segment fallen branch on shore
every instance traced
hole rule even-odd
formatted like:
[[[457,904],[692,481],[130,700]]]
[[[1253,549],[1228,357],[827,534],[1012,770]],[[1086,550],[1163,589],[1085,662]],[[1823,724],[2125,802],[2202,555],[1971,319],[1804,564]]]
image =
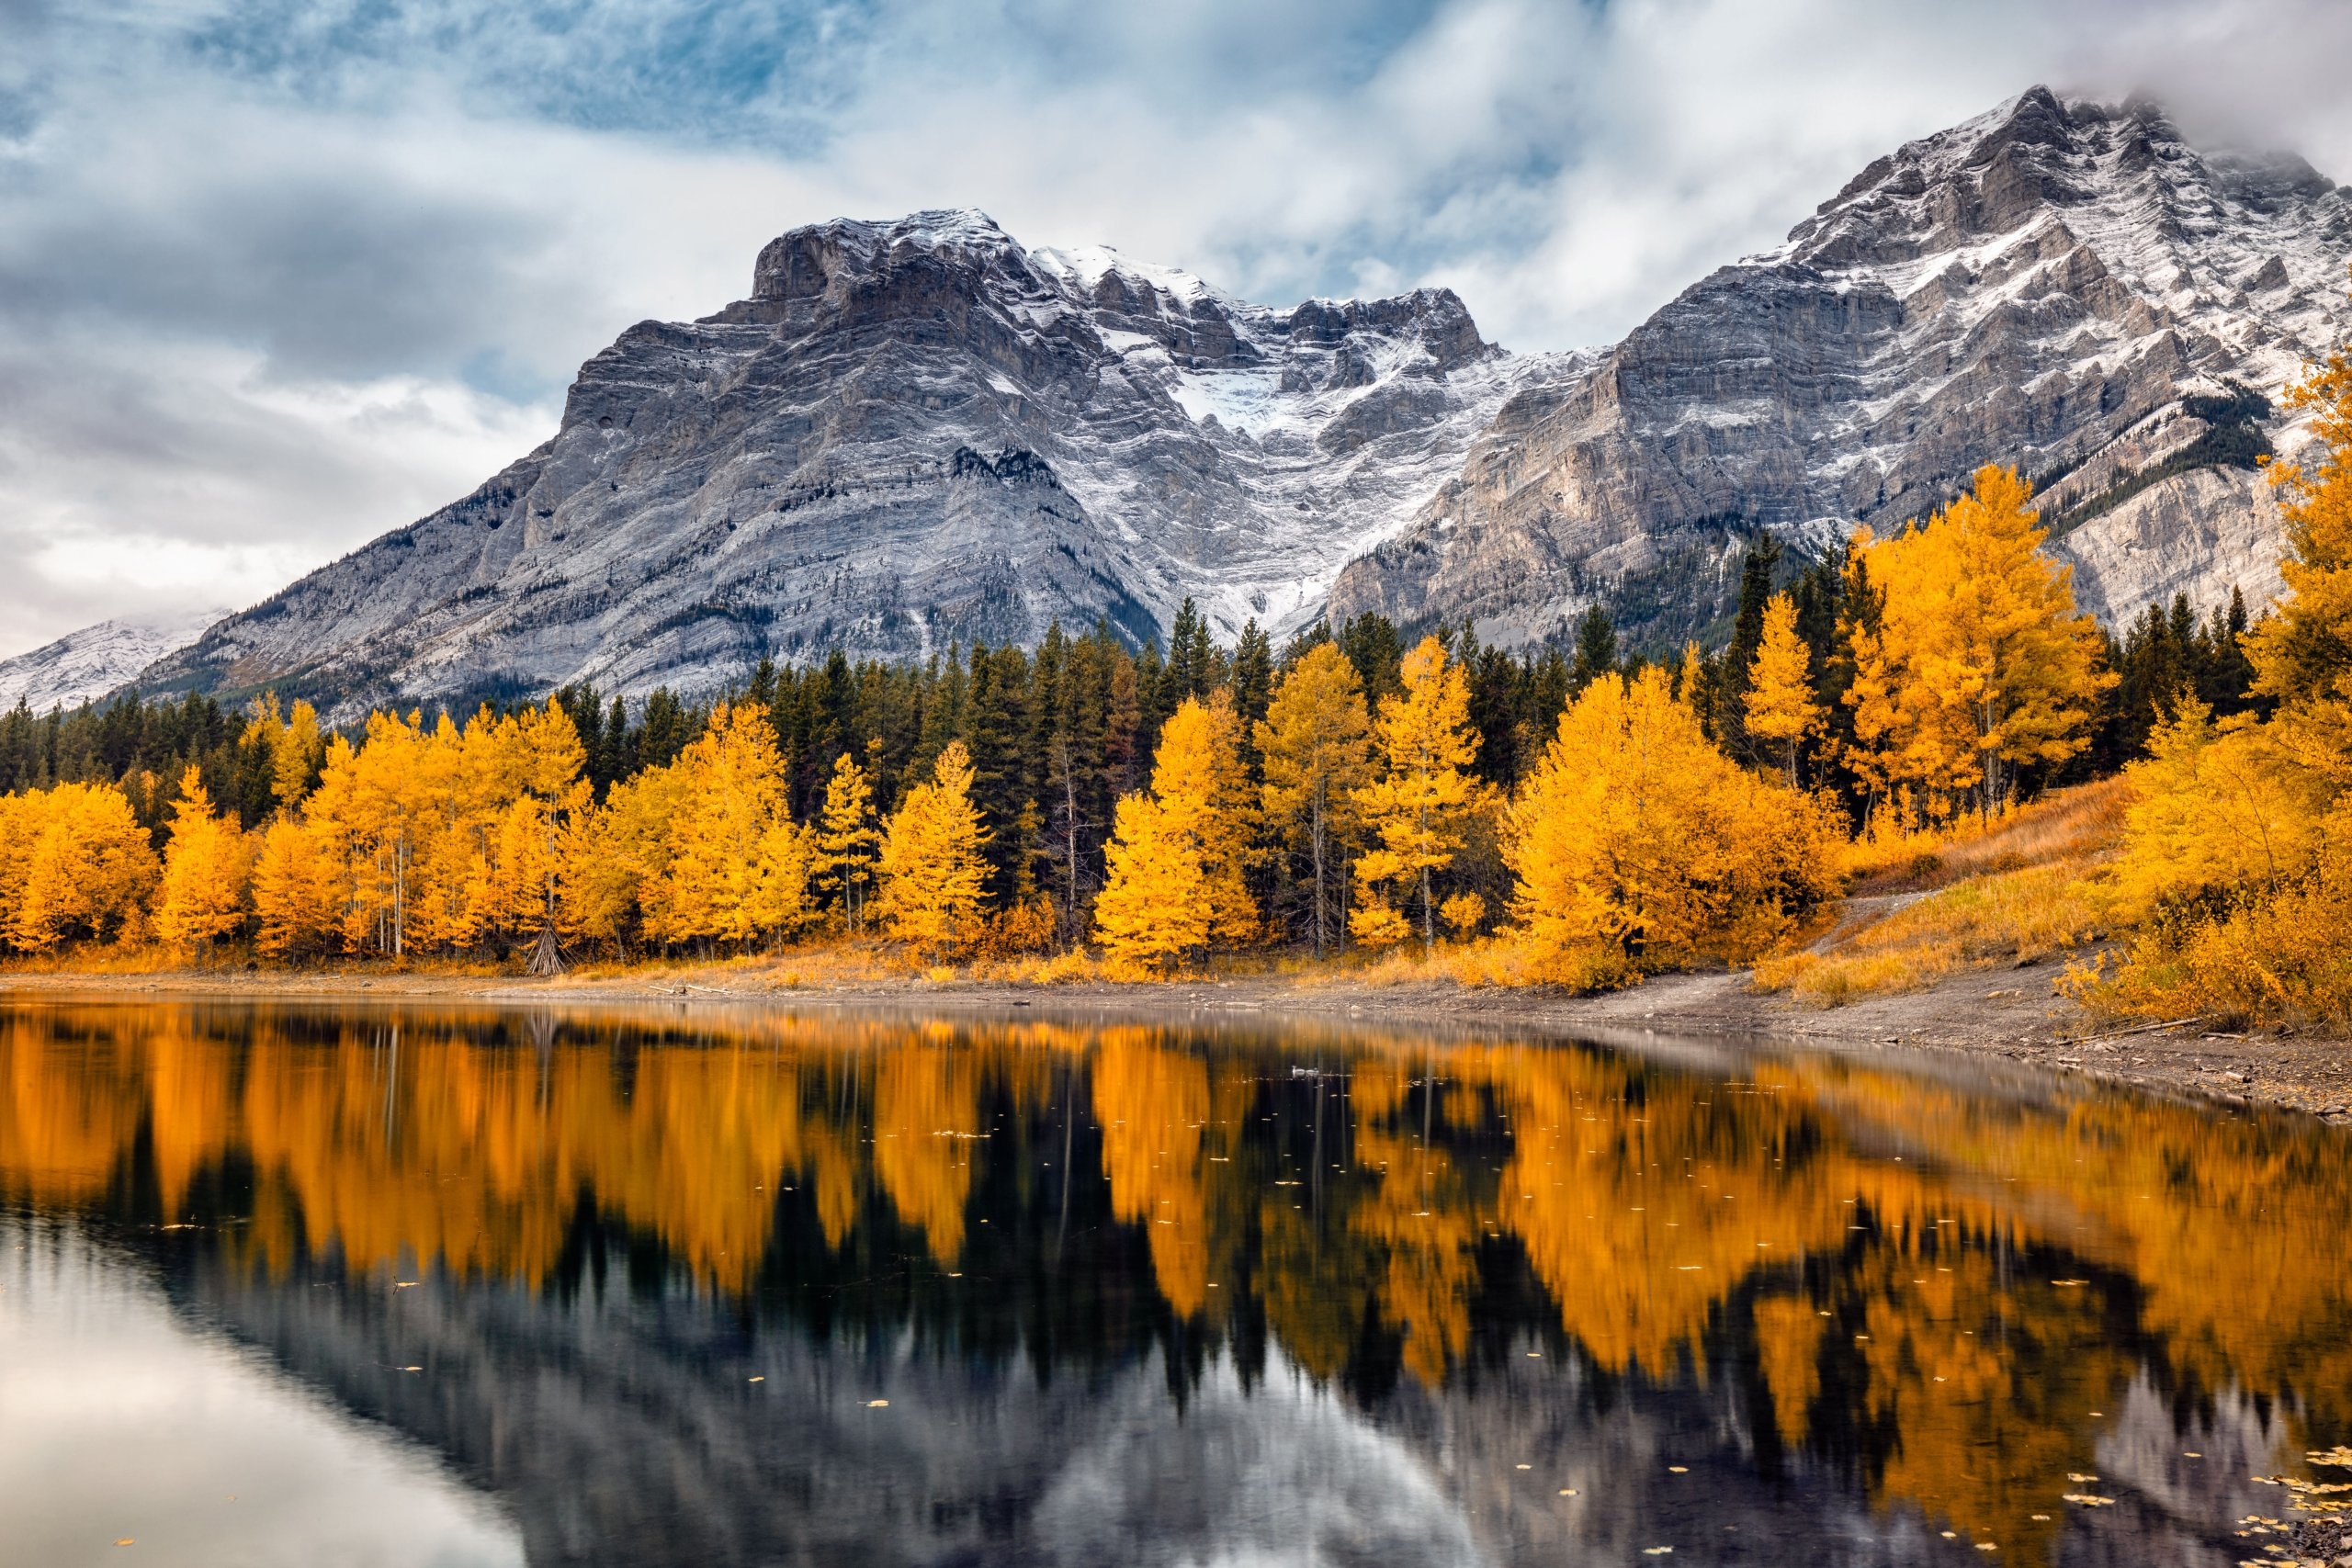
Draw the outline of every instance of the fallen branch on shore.
[[[2123,1030],[2080,1037],[2063,1043],[2068,1044],[2082,1044],[2169,1030],[2204,1021],[2211,1015],[2197,1015],[2177,1020],[2143,1025]]]

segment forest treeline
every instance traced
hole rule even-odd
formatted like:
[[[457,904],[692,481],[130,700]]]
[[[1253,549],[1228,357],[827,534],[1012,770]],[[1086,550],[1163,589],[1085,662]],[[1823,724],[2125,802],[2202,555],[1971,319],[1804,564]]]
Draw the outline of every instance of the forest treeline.
[[[1791,561],[1767,535],[1746,556],[1736,617],[1724,647],[1659,660],[1623,651],[1605,614],[1589,613],[1568,645],[1510,652],[1449,627],[1410,640],[1376,615],[1308,630],[1278,649],[1253,625],[1224,647],[1188,602],[1162,649],[1055,626],[1036,649],[971,647],[919,664],[763,665],[742,688],[705,705],[660,692],[634,705],[579,685],[538,704],[464,714],[378,713],[348,735],[267,695],[234,713],[203,695],[0,720],[0,944],[30,954],[119,942],[294,961],[334,954],[702,953],[759,950],[826,931],[888,936],[922,962],[1089,945],[1130,971],[1283,942],[1324,952],[1488,938],[1492,977],[1602,984],[1669,963],[1762,952],[1838,891],[1845,840],[1994,816],[2051,784],[2126,770],[2143,784],[2129,854],[2145,940],[2132,961],[2140,976],[2320,886],[2343,757],[2325,716],[2343,709],[2345,362],[2337,355],[2293,394],[2336,455],[2287,480],[2293,595],[2255,625],[2240,598],[2200,614],[2180,598],[2112,637],[2078,610],[2020,478],[1993,467],[1937,516],[1883,537],[1863,527],[1829,557]],[[2301,812],[2251,851],[2152,847],[2223,830],[2188,801],[2232,787],[2250,795],[2238,816]],[[2164,800],[2187,822],[2154,826]]]

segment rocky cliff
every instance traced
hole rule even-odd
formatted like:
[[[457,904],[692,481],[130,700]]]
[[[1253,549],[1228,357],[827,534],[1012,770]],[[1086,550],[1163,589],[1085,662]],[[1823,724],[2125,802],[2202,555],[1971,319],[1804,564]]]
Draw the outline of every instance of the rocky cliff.
[[[149,672],[150,688],[292,686],[344,703],[521,690],[589,678],[609,690],[710,689],[767,655],[786,659],[840,645],[856,655],[922,657],[957,641],[1034,641],[1055,618],[1152,638],[1188,593],[1228,637],[1252,616],[1279,629],[1314,615],[1344,561],[1411,519],[1510,392],[1560,361],[1510,359],[1482,339],[1460,300],[1444,289],[1277,311],[1228,298],[1185,274],[1130,263],[1108,251],[1027,252],[978,212],[926,212],[892,224],[839,221],[786,234],[762,251],[748,298],[693,324],[640,323],[582,367],[556,436],[459,502],[300,581]]]
[[[527,693],[582,678],[623,693],[723,686],[763,656],[792,660],[838,644],[855,655],[921,657],[959,641],[1033,641],[1056,617],[1149,639],[1190,594],[1227,637],[1252,616],[1273,631],[1375,608],[1409,626],[1474,618],[1489,641],[1550,637],[1593,603],[1610,606],[1636,643],[1671,644],[1720,616],[1748,540],[1769,528],[1808,547],[1932,512],[1990,460],[2035,475],[2085,603],[2117,621],[2179,590],[2202,602],[2277,590],[2278,515],[2248,464],[2263,441],[2296,442],[2265,400],[2352,323],[2343,296],[2352,198],[2296,158],[2200,152],[2150,103],[2107,107],[2040,90],[1874,162],[1774,250],[1719,269],[1606,351],[1515,358],[1487,342],[1450,291],[1272,310],[1104,250],[1031,252],[971,210],[796,230],[762,251],[749,297],[698,322],[639,324],[581,369],[556,436],[459,502],[306,578],[144,672],[150,690],[288,688],[327,699],[344,717],[367,702]]]
[[[2188,145],[2155,105],[2064,101],[2039,87],[1989,114],[1878,159],[1772,251],[1727,265],[1686,291],[1577,375],[1515,397],[1412,527],[1348,566],[1332,595],[1335,613],[1377,608],[1404,622],[1475,615],[1491,637],[1549,636],[1597,601],[1655,639],[1694,630],[1719,608],[1746,540],[1760,528],[1826,541],[1858,521],[1890,527],[1939,507],[1984,462],[2007,462],[2045,480],[2049,519],[2088,605],[2119,618],[2179,589],[2210,602],[2239,584],[2256,601],[2277,589],[2277,514],[2249,469],[2199,461],[2215,424],[2239,419],[2232,384],[2274,392],[2346,328],[2345,262],[2352,251],[2352,198],[2296,158],[2207,155]],[[2183,453],[2184,471],[2134,484]]]

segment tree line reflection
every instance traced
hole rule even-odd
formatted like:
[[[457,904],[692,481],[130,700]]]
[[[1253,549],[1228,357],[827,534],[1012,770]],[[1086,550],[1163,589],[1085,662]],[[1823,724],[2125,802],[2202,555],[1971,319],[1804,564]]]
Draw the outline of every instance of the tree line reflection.
[[[619,1258],[650,1287],[798,1317],[819,1331],[908,1324],[947,1351],[1028,1353],[1046,1367],[1162,1347],[1177,1370],[1224,1346],[1261,1362],[1266,1347],[1369,1402],[1400,1379],[1471,1393],[1501,1356],[1580,1356],[1601,1390],[1731,1381],[1740,1388],[1760,1467],[1830,1466],[1870,1493],[2032,1554],[2061,1529],[2052,1481],[2090,1467],[2095,1438],[2136,1377],[2152,1375],[2185,1415],[2229,1391],[2278,1403],[2299,1440],[2341,1438],[2352,1381],[2352,1162],[2340,1138],[2314,1125],[2095,1093],[2015,1097],[1813,1058],[1752,1062],[1739,1081],[1582,1047],[1036,1022],[1013,1024],[504,1012],[279,1010],[206,1004],[21,1009],[0,1020],[0,1197],[164,1227],[266,1280],[327,1259],[358,1276],[501,1280],[548,1294]]]

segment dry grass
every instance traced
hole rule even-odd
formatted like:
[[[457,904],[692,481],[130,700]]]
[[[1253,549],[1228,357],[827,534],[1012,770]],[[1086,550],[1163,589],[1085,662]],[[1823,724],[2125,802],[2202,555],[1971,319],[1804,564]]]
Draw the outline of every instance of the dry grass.
[[[1849,844],[1840,860],[1851,897],[1931,890],[1989,873],[2014,870],[2104,852],[2113,846],[2120,833],[2130,787],[2120,776],[2057,791],[1988,821],[1964,817],[1945,828],[1866,836]]]
[[[276,960],[256,960],[248,944],[222,943],[207,955],[149,941],[77,945],[55,953],[10,955],[0,959],[0,974],[128,976],[165,973],[225,974],[245,972],[251,964],[263,973],[293,971],[314,976],[408,975],[458,978],[490,978],[520,973],[521,958],[506,964],[478,956],[437,954],[400,958],[334,959],[288,964]]]
[[[1881,896],[1920,891],[1926,895],[1853,931],[1758,964],[1753,976],[1758,988],[1785,991],[1815,1006],[1835,1007],[1864,997],[1920,988],[1956,970],[2026,963],[2077,949],[2101,933],[2108,920],[2099,891],[2086,881],[2112,852],[2120,837],[2126,791],[2120,780],[2107,780],[2054,794],[1993,824],[1992,830],[1943,839],[1899,873],[1883,872],[1858,891]]]

